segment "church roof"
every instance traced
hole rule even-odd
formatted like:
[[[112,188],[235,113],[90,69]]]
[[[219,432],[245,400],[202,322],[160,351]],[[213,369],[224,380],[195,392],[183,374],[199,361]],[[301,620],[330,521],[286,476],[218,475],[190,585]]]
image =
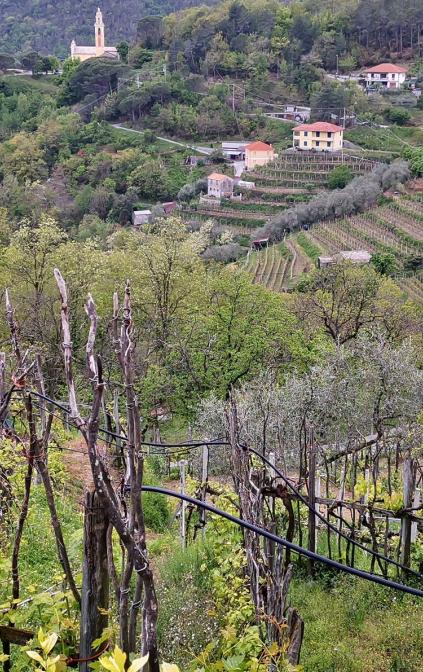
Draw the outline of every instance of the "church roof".
[[[95,46],[83,46],[75,45],[73,49],[74,55],[90,55],[97,56],[97,50]],[[109,54],[113,55],[118,53],[116,47],[104,47],[103,54]]]
[[[96,47],[94,46],[81,46],[75,45],[74,48],[74,53],[77,54],[77,53],[82,54],[96,54]]]

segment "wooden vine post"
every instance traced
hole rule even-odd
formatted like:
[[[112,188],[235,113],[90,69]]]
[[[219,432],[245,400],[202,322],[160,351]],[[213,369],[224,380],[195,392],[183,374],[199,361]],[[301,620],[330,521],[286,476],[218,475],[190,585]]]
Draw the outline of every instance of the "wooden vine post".
[[[89,659],[95,657],[98,652],[93,650],[92,643],[101,636],[108,623],[107,611],[109,606],[109,580],[107,546],[107,536],[109,524],[104,505],[95,491],[88,491],[85,496],[83,575],[81,599],[80,640],[79,658],[83,661],[79,667],[80,672],[87,672],[91,669]]]
[[[120,332],[119,319],[120,308],[117,293],[113,298],[113,345],[122,374],[126,398],[127,432],[125,457],[127,462],[125,487],[128,492],[128,500],[123,503],[120,490],[113,483],[107,463],[98,445],[99,415],[101,410],[104,384],[101,359],[94,354],[97,326],[97,314],[93,298],[89,295],[85,307],[90,323],[86,349],[87,364],[93,391],[93,398],[89,418],[83,418],[79,411],[73,373],[72,345],[70,335],[70,321],[67,286],[59,270],[55,269],[54,273],[61,297],[61,317],[66,380],[68,391],[71,419],[77,426],[87,446],[92,475],[96,494],[105,511],[111,526],[116,532],[125,551],[125,564],[120,578],[114,571],[110,530],[106,533],[107,565],[118,584],[115,588],[119,601],[120,646],[127,655],[140,649],[143,656],[149,654],[148,665],[149,672],[160,672],[157,643],[157,620],[158,608],[153,575],[148,558],[145,527],[141,496],[143,469],[139,408],[134,386],[135,371],[132,315],[129,283],[126,284]],[[137,619],[142,604],[141,646],[136,645]],[[136,575],[135,585],[130,606],[131,582],[134,571]]]
[[[288,562],[289,552],[283,553],[275,544],[264,542],[253,532],[245,529],[243,535],[251,594],[256,610],[257,620],[260,625],[266,623],[267,641],[276,643],[285,649],[288,662],[294,665],[298,665],[303,636],[303,622],[297,610],[288,605],[288,593],[294,567]],[[231,448],[231,464],[234,487],[239,499],[240,517],[260,527],[266,528],[277,534],[280,516],[275,515],[274,500],[275,496],[280,498],[287,508],[289,520],[286,536],[291,539],[294,531],[294,519],[291,501],[280,485],[275,485],[272,477],[273,469],[268,470],[254,468],[251,462],[249,451],[241,444],[237,409],[235,401],[232,397],[228,417],[228,437]]]
[[[403,488],[404,510],[413,508],[413,504],[415,485],[415,467],[414,462],[410,455],[407,455],[403,463]],[[406,567],[410,566],[411,555],[412,523],[407,511],[405,511],[401,519],[401,564]]]
[[[311,427],[309,437],[309,454],[308,475],[309,473],[308,482],[308,499],[310,507],[308,513],[308,549],[314,553],[316,550],[316,517],[314,512],[316,501],[316,448],[314,440],[314,434],[313,429]],[[310,571],[312,571],[313,563],[314,562],[310,561]]]

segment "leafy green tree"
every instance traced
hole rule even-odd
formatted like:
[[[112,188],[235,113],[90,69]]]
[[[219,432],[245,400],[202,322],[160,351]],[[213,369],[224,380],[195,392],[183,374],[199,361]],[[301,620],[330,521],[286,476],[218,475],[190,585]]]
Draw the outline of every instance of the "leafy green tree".
[[[128,63],[129,45],[127,42],[123,41],[118,44],[116,48],[119,55],[123,63]]]
[[[11,138],[2,148],[0,145],[0,163],[6,172],[15,176],[22,184],[26,181],[34,182],[42,179],[46,177],[48,173],[47,165],[45,161],[44,154],[35,137],[26,133],[22,132]]]
[[[20,58],[21,62],[23,68],[29,70],[35,75],[39,69],[41,58],[38,52],[32,51],[25,54]]]
[[[153,52],[147,49],[141,45],[137,45],[130,48],[128,55],[128,61],[130,65],[136,68],[141,68],[144,64],[152,61],[153,57]]]
[[[417,177],[423,176],[423,147],[410,147],[412,146],[404,148],[403,155],[407,160],[410,168],[413,174]]]
[[[9,69],[13,68],[13,67],[16,63],[15,59],[12,55],[5,53],[0,53],[0,72],[4,72]]]
[[[383,330],[390,339],[401,339],[407,333],[409,326],[408,308],[400,289],[387,278],[383,278],[373,265],[359,266],[349,263],[339,263],[317,271],[304,283],[303,292],[298,296],[297,313],[300,319],[310,327],[313,323],[337,344],[351,343],[362,332],[373,327]]]
[[[327,81],[311,96],[312,120],[333,121],[332,115],[337,115],[341,117],[345,108],[350,104],[350,91],[344,86],[334,82]]]
[[[36,67],[38,72],[43,72],[46,74],[53,72],[59,68],[59,60],[54,56],[45,56],[41,57]]]
[[[62,68],[61,83],[66,83],[71,77],[75,71],[77,71],[81,64],[79,60],[75,59],[67,58],[63,63]]]
[[[387,120],[395,124],[400,126],[404,125],[409,121],[411,117],[410,113],[407,109],[394,107],[389,109],[385,112],[385,116]]]
[[[332,169],[329,173],[327,182],[329,189],[342,189],[352,180],[354,176],[350,167],[346,165],[342,165]]]
[[[69,71],[63,80],[62,89],[59,98],[59,104],[71,104],[79,102],[89,95],[93,96],[95,100],[113,91],[117,91],[118,78],[127,76],[129,72],[127,65],[118,61],[105,58],[95,58],[82,62],[77,68]]]
[[[160,48],[164,33],[163,19],[159,16],[145,16],[137,23],[137,42],[138,42],[147,49],[155,49]]]
[[[377,253],[372,255],[371,262],[378,272],[383,275],[393,275],[397,269],[397,263],[395,257],[392,253]]]

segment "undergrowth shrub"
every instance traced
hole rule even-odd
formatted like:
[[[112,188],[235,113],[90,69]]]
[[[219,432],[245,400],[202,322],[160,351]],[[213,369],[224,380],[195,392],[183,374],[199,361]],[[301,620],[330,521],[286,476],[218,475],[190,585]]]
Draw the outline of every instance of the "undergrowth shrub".
[[[153,493],[145,492],[142,496],[143,509],[146,527],[156,532],[161,532],[165,531],[169,524],[170,518],[170,510],[168,502],[164,495],[157,493]],[[151,465],[150,460],[144,464],[144,473],[143,484],[154,486],[159,485],[154,470],[157,466],[155,462]]]

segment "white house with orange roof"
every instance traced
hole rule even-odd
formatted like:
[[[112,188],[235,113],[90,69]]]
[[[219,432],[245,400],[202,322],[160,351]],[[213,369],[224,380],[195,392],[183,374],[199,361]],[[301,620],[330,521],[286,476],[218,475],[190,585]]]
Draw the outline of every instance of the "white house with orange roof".
[[[406,68],[390,63],[383,63],[367,69],[364,72],[367,88],[371,87],[378,86],[390,89],[400,89],[404,83],[406,78],[407,70]]]
[[[253,170],[259,166],[263,166],[274,160],[277,156],[272,145],[259,141],[255,141],[245,146],[245,166],[247,170]]]
[[[293,129],[293,147],[301,150],[334,152],[342,150],[343,145],[343,128],[334,124],[326,122],[317,122],[309,124],[303,124],[298,126]]]
[[[213,197],[218,199],[225,198],[231,198],[233,195],[234,184],[234,180],[230,177],[226,175],[219,173],[213,172],[208,177],[208,196]]]

